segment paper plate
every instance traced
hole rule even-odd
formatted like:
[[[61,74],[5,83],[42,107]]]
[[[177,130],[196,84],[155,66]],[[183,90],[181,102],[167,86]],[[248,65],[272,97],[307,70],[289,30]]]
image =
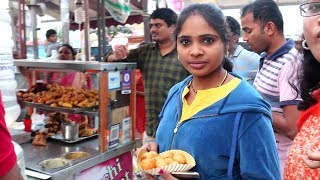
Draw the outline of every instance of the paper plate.
[[[163,152],[158,155],[162,156],[165,155],[169,153],[177,154],[181,154],[185,157],[186,161],[186,164],[173,164],[164,166],[146,170],[142,169],[140,165],[141,165],[142,158],[145,153],[147,153],[147,151],[143,150],[141,150],[138,156],[138,165],[139,169],[146,173],[154,175],[159,175],[160,168],[168,172],[182,172],[187,171],[194,167],[196,164],[196,163],[193,157],[188,153],[184,151],[180,150],[171,150]]]

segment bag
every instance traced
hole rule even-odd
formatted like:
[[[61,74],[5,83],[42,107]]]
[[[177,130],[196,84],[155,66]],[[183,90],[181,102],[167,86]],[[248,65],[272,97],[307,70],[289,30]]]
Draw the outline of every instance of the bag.
[[[119,22],[125,24],[131,12],[130,4],[130,0],[104,0],[105,4],[105,7],[109,12],[114,19]]]

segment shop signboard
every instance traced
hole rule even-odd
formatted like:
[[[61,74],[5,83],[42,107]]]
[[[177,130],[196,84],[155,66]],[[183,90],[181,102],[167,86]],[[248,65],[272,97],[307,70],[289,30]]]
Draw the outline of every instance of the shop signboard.
[[[126,153],[108,160],[92,167],[79,173],[75,178],[77,180],[124,180],[128,180],[132,179],[133,169],[131,152],[126,152]]]
[[[116,71],[112,72],[108,72],[108,89],[111,90],[117,89],[120,88],[120,73],[119,71]]]
[[[131,71],[122,71],[122,80],[121,93],[124,94],[130,94],[131,92]]]

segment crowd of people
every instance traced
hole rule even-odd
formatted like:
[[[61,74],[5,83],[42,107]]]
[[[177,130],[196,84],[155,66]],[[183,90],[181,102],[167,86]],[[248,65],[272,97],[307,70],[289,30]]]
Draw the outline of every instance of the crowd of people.
[[[178,17],[175,12],[168,8],[157,9],[150,16],[150,32],[153,42],[142,45],[130,51],[126,46],[120,45],[105,57],[106,61],[136,62],[142,74],[146,107],[146,131],[143,137],[143,146],[139,149],[161,152],[172,149],[184,150],[195,158],[196,165],[191,171],[197,171],[203,179],[320,179],[320,75],[320,0],[308,0],[299,6],[303,20],[302,49],[296,48],[293,40],[285,38],[283,26],[284,20],[277,4],[272,0],[257,0],[241,8],[240,16],[241,26],[234,17],[225,17],[220,8],[211,3],[192,4],[185,8]],[[9,134],[5,126],[2,103],[0,106],[0,133],[4,140],[0,148],[0,179],[20,179],[18,167]],[[62,45],[58,50],[58,57],[62,60],[73,60],[75,53],[70,45]],[[86,74],[73,74],[66,83],[90,87]],[[168,180],[177,179],[161,168],[159,173],[162,178]],[[250,51],[238,44],[242,29],[243,39],[248,44]],[[84,83],[78,83],[82,76]]]
[[[261,55],[260,68],[255,78],[253,85],[254,87],[264,99],[268,101],[272,108],[272,124],[276,139],[280,162],[281,171],[283,172],[284,165],[286,160],[286,153],[292,142],[297,132],[297,128],[296,123],[298,118],[299,112],[297,109],[297,105],[299,102],[299,98],[294,92],[290,84],[294,84],[295,71],[293,71],[301,61],[301,55],[295,47],[294,40],[284,38],[282,15],[277,5],[274,1],[257,1],[242,8],[241,13],[241,23],[244,31],[243,40],[247,42],[252,50]]]
[[[188,73],[181,65],[177,57],[176,43],[173,34],[176,27],[177,15],[174,11],[168,8],[161,8],[154,11],[150,16],[150,32],[153,42],[154,43],[148,43],[140,46],[136,49],[129,51],[125,45],[121,45],[116,48],[114,52],[109,54],[106,60],[110,62],[115,61],[136,62],[138,68],[142,73],[146,106],[146,132],[144,135],[144,142],[154,139],[156,130],[158,126],[159,122],[158,116],[164,103],[168,93],[171,87],[186,77],[187,77]]]
[[[306,178],[316,179],[320,177],[319,170],[320,165],[319,130],[319,82],[320,78],[318,73],[320,57],[318,49],[320,45],[319,41],[320,1],[308,1],[300,6],[301,15],[303,19],[304,29],[302,45],[303,52],[296,48],[293,40],[285,38],[283,30],[283,18],[278,6],[273,0],[258,0],[243,7],[240,14],[243,37],[253,52],[243,50],[244,54],[252,53],[251,58],[240,58],[241,48],[238,44],[239,26],[232,17],[224,17],[219,8],[210,4],[199,4],[191,5],[183,10],[178,19],[175,31],[175,35],[177,46],[178,58],[183,66],[191,75],[171,88],[166,101],[159,116],[160,122],[156,132],[156,140],[145,143],[140,149],[162,152],[171,149],[181,149],[190,153],[195,159],[197,163],[193,170],[199,172],[201,179],[217,178],[226,179],[302,179]],[[225,70],[223,65],[225,57],[229,58],[233,64],[232,72]],[[175,179],[162,169],[158,172],[164,179]],[[250,74],[255,78],[250,87]],[[253,61],[257,61],[251,66],[247,65]]]

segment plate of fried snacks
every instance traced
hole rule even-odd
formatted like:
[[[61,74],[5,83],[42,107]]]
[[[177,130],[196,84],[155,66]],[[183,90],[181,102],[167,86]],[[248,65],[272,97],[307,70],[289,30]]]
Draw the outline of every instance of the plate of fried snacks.
[[[168,172],[182,172],[187,171],[194,167],[196,163],[193,157],[188,153],[184,151],[180,150],[170,150],[163,152],[159,154],[158,153],[154,151],[150,151],[148,152],[144,150],[141,150],[138,156],[138,165],[139,169],[146,173],[154,175],[159,175],[160,168]]]

